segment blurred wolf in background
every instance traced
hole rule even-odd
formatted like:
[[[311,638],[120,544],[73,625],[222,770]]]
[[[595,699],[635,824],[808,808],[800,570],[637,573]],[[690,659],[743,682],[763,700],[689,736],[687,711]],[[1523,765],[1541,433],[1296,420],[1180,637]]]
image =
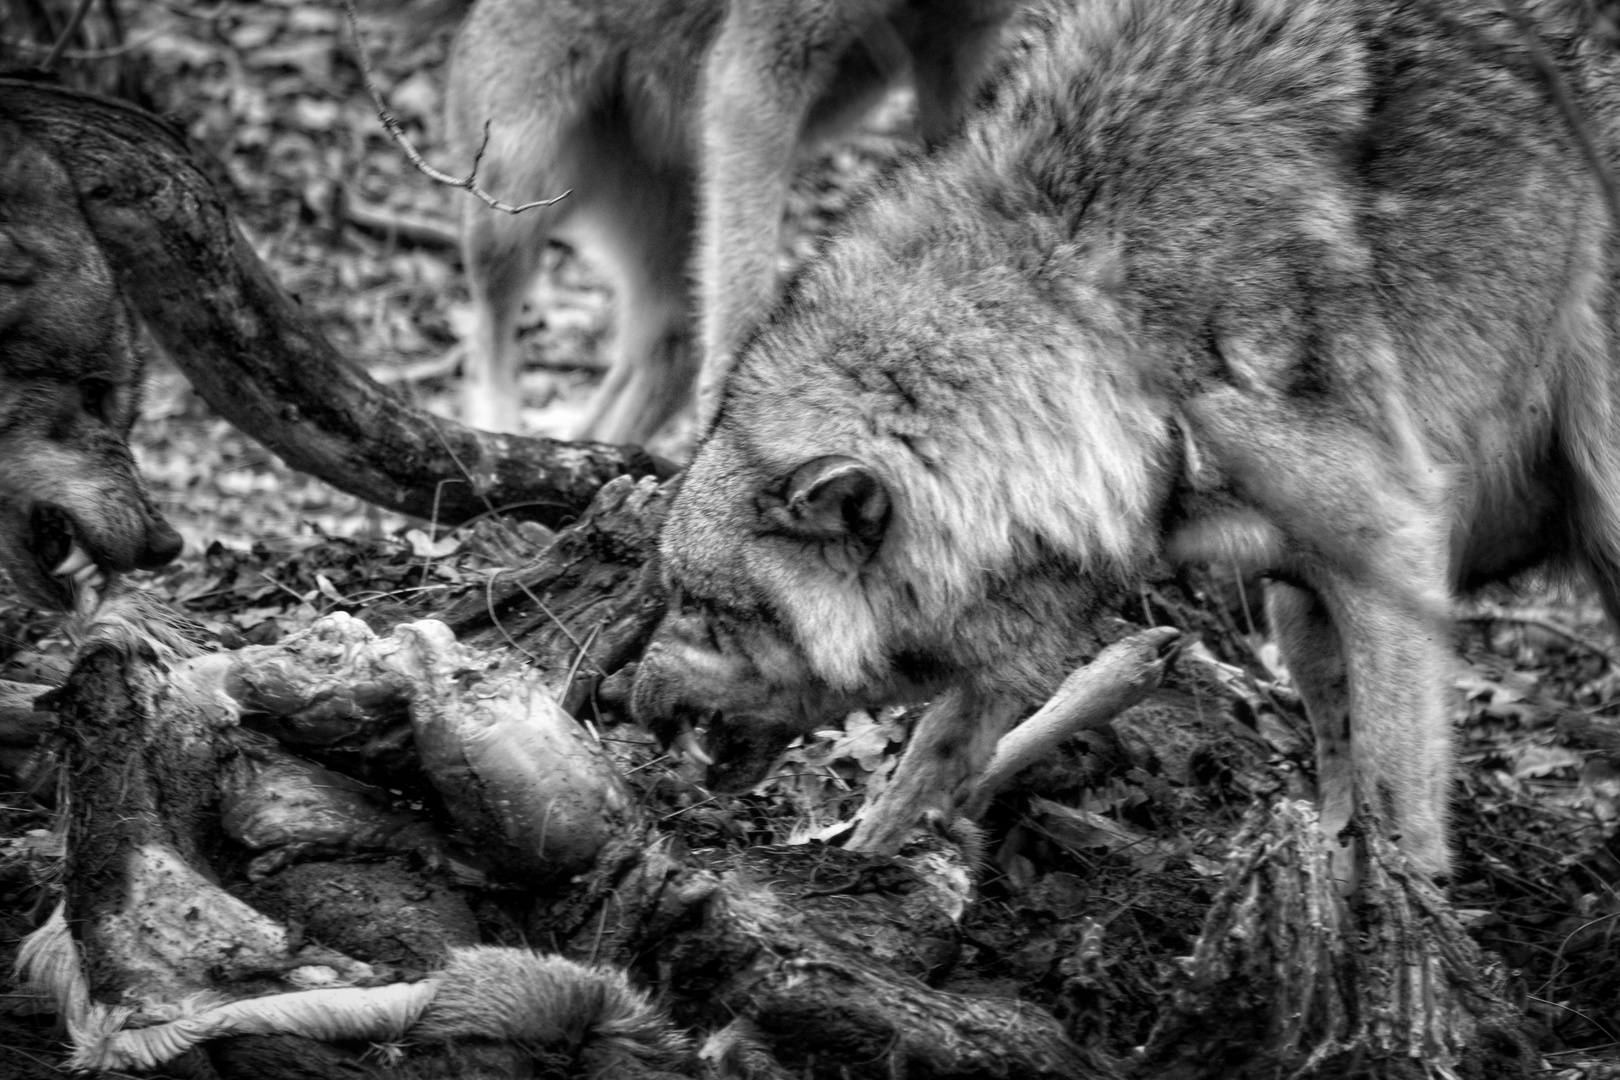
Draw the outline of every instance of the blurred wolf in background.
[[[1456,593],[1546,563],[1585,570],[1613,618],[1620,615],[1620,366],[1616,359],[1616,230],[1571,121],[1585,115],[1611,168],[1620,132],[1620,71],[1611,50],[1586,36],[1575,3],[1526,4],[1575,101],[1563,112],[1527,54],[1526,36],[1492,0],[1407,4],[1368,0],[1087,0],[1066,13],[955,141],[905,168],[838,234],[741,352],[662,533],[671,608],[640,665],[634,710],[668,736],[697,724],[733,787],[754,783],[788,741],[850,708],[948,694],[930,717],[932,751],[908,756],[901,773],[931,776],[924,805],[859,830],[857,845],[893,851],[919,811],[946,811],[1004,725],[1053,690],[1083,652],[1094,619],[1158,556],[1269,574],[1272,623],[1315,730],[1324,830],[1340,839],[1358,809],[1430,875],[1448,872],[1450,601]]]
[[[134,569],[153,569],[169,562],[181,551],[181,538],[153,507],[136,472],[127,439],[137,413],[143,359],[136,347],[134,320],[75,201],[71,177],[18,128],[0,118],[0,563],[27,600],[44,608],[92,610],[114,574]]]
[[[512,205],[573,191],[556,205],[508,216],[466,199],[463,250],[477,317],[464,386],[463,420],[478,427],[515,432],[521,403],[515,333],[521,302],[550,239],[582,249],[606,272],[616,296],[614,358],[575,438],[644,443],[689,402],[703,356],[727,354],[774,294],[780,217],[795,158],[803,147],[849,129],[907,74],[917,89],[919,127],[926,140],[939,140],[958,119],[1017,0],[732,0],[480,0],[457,36],[451,61],[446,125],[459,160],[471,163],[489,133],[478,171],[481,186]],[[704,348],[692,346],[690,277],[696,274]]]

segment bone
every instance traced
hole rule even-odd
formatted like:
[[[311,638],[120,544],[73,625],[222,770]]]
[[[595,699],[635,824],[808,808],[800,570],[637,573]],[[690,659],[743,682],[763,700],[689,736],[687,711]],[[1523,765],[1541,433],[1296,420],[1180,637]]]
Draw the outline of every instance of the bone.
[[[94,563],[81,545],[75,543],[66,557],[51,572],[53,576],[60,577],[73,576],[88,567],[93,567]]]
[[[982,816],[992,798],[1009,784],[1020,771],[1043,758],[1074,733],[1101,726],[1157,689],[1181,633],[1172,627],[1157,627],[1140,632],[1107,647],[1093,661],[1071,673],[1048,703],[998,742],[995,754],[962,807],[961,814],[975,821]]]
[[[701,738],[697,732],[689,726],[683,730],[679,740],[680,749],[690,759],[706,769],[714,764],[714,759],[704,746]]]

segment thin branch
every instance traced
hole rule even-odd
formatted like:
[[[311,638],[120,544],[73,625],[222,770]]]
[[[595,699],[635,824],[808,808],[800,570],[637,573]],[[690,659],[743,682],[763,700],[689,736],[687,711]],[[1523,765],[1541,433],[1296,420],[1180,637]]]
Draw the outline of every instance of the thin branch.
[[[54,70],[63,57],[69,43],[78,32],[94,0],[79,0],[69,21],[46,57],[41,63],[40,70],[47,72]]]
[[[167,32],[161,28],[152,28],[117,45],[93,49],[67,49],[61,52],[57,60],[80,61],[96,61],[116,58],[132,52],[148,44]],[[51,53],[57,45],[47,46],[28,41],[5,38],[0,38],[0,46],[18,51],[36,53]]]
[[[578,651],[574,660],[570,667],[561,691],[558,696],[559,702],[565,700],[570,690],[582,664],[588,657],[589,648],[593,645],[603,625],[600,621],[595,625]],[[594,665],[600,674],[600,665]]]
[[[579,654],[588,658],[586,644],[582,644],[572,631],[529,586],[518,578],[517,583],[519,588],[559,630],[575,647]],[[592,664],[598,675],[606,675],[592,660]]]
[[[418,171],[440,184],[467,190],[493,209],[512,214],[552,205],[571,194],[571,189],[554,197],[513,206],[499,200],[476,184],[477,170],[489,140],[489,121],[485,121],[483,139],[469,174],[459,178],[438,170],[427,163],[412,144],[387,106],[375,81],[360,35],[357,14],[352,0],[345,0],[348,25],[353,42],[356,59],[366,87],[377,109],[379,118],[390,135]]]
[[[1551,617],[1540,613],[1516,611],[1499,606],[1480,604],[1473,610],[1459,615],[1456,621],[1481,624],[1498,623],[1509,623],[1535,628],[1565,639],[1583,650],[1604,660],[1612,670],[1620,672],[1620,654]]]
[[[498,573],[489,575],[486,581],[486,607],[491,621],[510,646],[527,657],[532,664],[536,665],[540,664],[540,658],[535,654],[522,646],[507,630],[497,614],[494,596],[494,587],[496,579],[501,575]]]

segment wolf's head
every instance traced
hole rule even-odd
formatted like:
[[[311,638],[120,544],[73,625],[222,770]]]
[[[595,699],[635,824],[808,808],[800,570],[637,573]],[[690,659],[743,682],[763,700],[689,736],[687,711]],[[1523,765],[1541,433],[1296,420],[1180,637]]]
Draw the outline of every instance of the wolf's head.
[[[0,563],[31,602],[56,609],[94,601],[99,585],[116,572],[161,566],[179,554],[181,538],[154,509],[134,468],[127,437],[137,412],[142,365],[131,314],[78,207],[69,175],[33,142],[0,128],[0,278]]]
[[[868,573],[885,538],[891,508],[886,486],[870,468],[854,458],[831,456],[807,460],[783,477],[760,474],[739,505],[733,485],[712,474],[718,469],[739,479],[755,470],[726,453],[703,454],[683,480],[661,548],[670,606],[640,665],[633,703],[634,712],[667,742],[701,728],[702,740],[682,739],[688,749],[710,764],[710,784],[727,791],[750,788],[793,739],[858,706],[905,697],[921,701],[931,691],[903,673],[886,671],[866,587],[855,582]],[[798,623],[819,621],[840,639],[843,655],[831,662],[802,646]]]
[[[745,347],[726,379],[719,411],[672,504],[660,547],[671,606],[640,667],[631,708],[666,739],[701,726],[720,785],[743,788],[756,781],[790,740],[855,707],[924,700],[949,685],[967,685],[1000,697],[1042,698],[1096,645],[1091,630],[1097,612],[1156,550],[1152,518],[1164,493],[1166,422],[1140,382],[1118,303],[1106,294],[1111,254],[1040,228],[1007,221],[1005,191],[979,193],[952,178],[909,172],[795,284],[769,324]]]

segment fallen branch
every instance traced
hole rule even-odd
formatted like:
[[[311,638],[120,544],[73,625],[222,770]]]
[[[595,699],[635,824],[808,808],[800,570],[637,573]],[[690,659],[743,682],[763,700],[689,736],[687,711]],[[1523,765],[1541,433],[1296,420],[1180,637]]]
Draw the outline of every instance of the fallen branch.
[[[552,205],[571,194],[569,190],[551,198],[513,205],[501,201],[476,183],[476,175],[489,139],[489,121],[485,121],[484,136],[469,174],[459,178],[443,172],[428,164],[414,147],[389,109],[374,79],[358,26],[358,18],[352,0],[345,0],[348,27],[363,81],[377,109],[378,117],[391,137],[417,170],[437,183],[466,190],[495,210],[511,214]]]
[[[367,376],[361,366],[333,348],[247,245],[183,136],[160,120],[128,104],[23,81],[0,79],[0,140],[36,138],[71,174],[82,210],[123,291],[166,352],[219,413],[295,467],[379,506],[450,525],[497,508],[522,505],[514,512],[554,525],[574,517],[606,482],[620,475],[669,475],[674,469],[637,448],[567,443],[474,431],[414,408]]]

